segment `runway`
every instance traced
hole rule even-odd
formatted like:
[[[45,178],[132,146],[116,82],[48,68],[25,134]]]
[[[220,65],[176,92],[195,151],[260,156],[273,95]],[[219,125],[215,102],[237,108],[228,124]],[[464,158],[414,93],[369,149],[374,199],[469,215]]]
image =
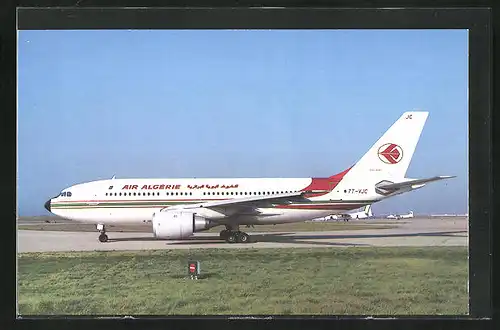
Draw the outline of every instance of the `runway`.
[[[239,243],[229,244],[219,239],[218,234],[210,233],[196,233],[191,239],[180,241],[171,241],[155,239],[151,233],[108,233],[109,239],[108,243],[100,243],[97,239],[99,233],[80,232],[18,230],[18,253],[30,252],[85,251],[138,250],[167,249],[218,248],[289,248],[372,246],[468,246],[468,219],[461,217],[450,217],[448,218],[422,218],[407,219],[396,228],[388,229],[377,229],[330,231],[286,232],[249,233],[252,242],[243,244]]]

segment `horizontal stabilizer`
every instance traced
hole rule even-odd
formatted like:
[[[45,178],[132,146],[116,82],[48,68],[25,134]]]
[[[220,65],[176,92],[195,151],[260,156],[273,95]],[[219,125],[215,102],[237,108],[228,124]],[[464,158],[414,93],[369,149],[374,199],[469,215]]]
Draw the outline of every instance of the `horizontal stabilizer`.
[[[435,177],[423,179],[414,179],[402,182],[396,183],[386,183],[378,185],[377,184],[377,188],[387,190],[398,190],[404,188],[411,188],[416,185],[420,186],[420,187],[427,183],[456,177],[457,176],[437,176]]]

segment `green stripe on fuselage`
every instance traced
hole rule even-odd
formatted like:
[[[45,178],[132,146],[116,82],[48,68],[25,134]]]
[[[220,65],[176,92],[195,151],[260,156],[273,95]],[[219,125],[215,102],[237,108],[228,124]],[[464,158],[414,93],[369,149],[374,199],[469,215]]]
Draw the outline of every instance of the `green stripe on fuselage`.
[[[196,204],[201,202],[185,201],[175,201],[177,202],[170,201],[166,202],[164,201],[160,202],[156,202],[152,201],[144,202],[137,201],[135,202],[110,202],[88,203],[59,203],[51,204],[52,209],[77,208],[95,208],[118,207],[142,207],[146,206],[155,207],[161,207],[182,204]]]
[[[100,208],[123,208],[146,207],[158,207],[158,208],[175,205],[186,204],[198,204],[208,202],[203,200],[197,201],[141,201],[137,200],[128,202],[122,201],[111,201],[90,203],[88,202],[81,202],[77,203],[69,202],[58,202],[51,204],[51,209],[77,209]],[[305,202],[296,202],[289,204],[282,204],[285,205],[294,205],[301,206],[299,205],[332,204],[369,204],[374,202],[372,201],[309,201]],[[276,205],[280,203],[272,203]]]

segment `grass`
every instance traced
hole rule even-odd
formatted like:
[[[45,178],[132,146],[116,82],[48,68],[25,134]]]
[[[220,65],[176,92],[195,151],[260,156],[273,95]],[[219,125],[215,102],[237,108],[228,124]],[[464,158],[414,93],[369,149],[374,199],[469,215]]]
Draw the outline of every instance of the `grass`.
[[[377,229],[389,229],[398,227],[400,224],[392,222],[383,222],[371,223],[368,221],[352,221],[350,222],[303,222],[286,224],[272,225],[258,225],[254,227],[240,226],[240,230],[247,232],[280,232],[293,231],[297,232],[302,231],[327,231],[350,230]],[[97,232],[95,224],[75,223],[55,223],[47,224],[43,223],[31,224],[18,224],[18,230],[35,230],[60,231]],[[152,228],[151,224],[136,225],[135,224],[123,226],[115,225],[105,227],[108,232],[152,232]],[[208,230],[205,232],[220,232],[223,228],[221,225]]]
[[[466,314],[468,297],[467,288],[467,247],[391,248],[363,248],[267,249],[208,249],[120,252],[34,253],[18,254],[18,293],[19,313],[23,315],[44,314],[79,314],[130,315],[149,314],[162,315],[185,314],[362,314],[367,315]],[[186,263],[189,259],[200,260],[203,278],[196,281],[188,278]]]

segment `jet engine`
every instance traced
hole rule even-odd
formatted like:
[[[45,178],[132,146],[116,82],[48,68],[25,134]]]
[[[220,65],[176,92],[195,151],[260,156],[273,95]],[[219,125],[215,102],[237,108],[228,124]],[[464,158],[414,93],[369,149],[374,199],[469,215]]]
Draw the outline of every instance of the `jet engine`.
[[[210,228],[210,221],[203,217],[196,214],[196,213],[177,210],[169,210],[171,211],[158,212],[154,214],[152,220],[154,236],[158,238],[173,239],[183,239],[192,236],[194,232],[201,231]]]

